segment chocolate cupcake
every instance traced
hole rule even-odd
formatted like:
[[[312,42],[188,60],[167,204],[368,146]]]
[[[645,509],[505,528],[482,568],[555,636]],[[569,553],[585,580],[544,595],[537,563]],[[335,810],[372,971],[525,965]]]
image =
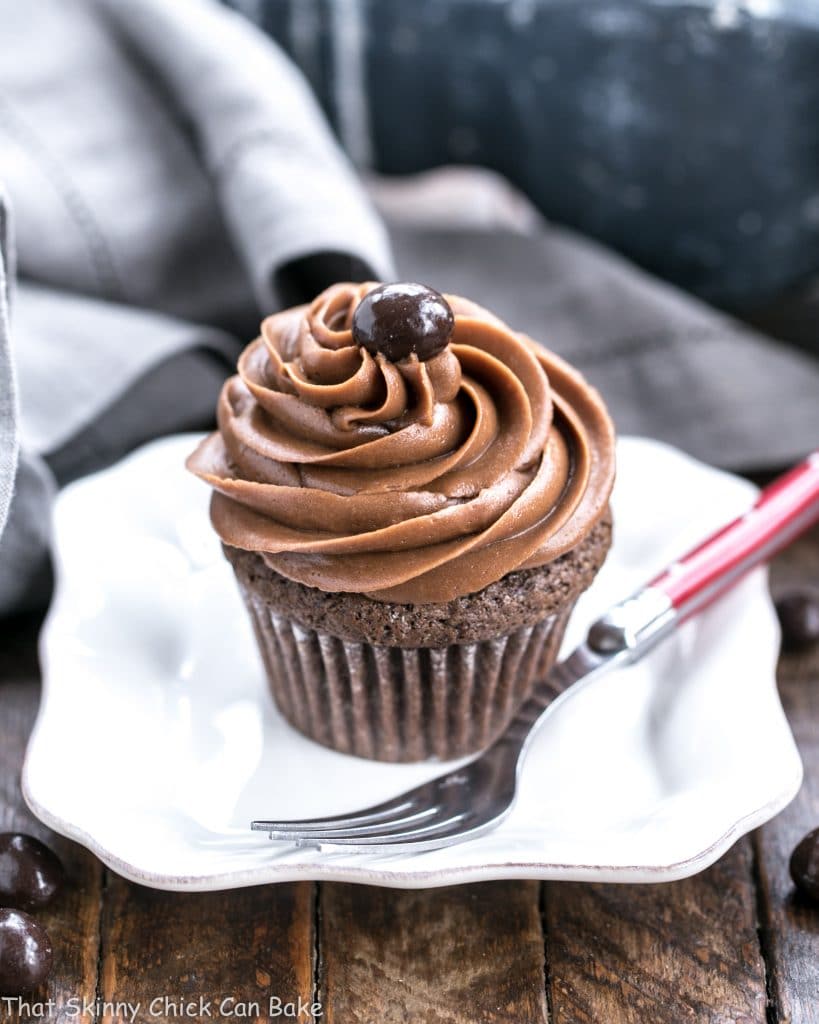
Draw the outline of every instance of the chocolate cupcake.
[[[614,475],[614,431],[599,396],[574,369],[472,302],[415,285],[334,285],[311,303],[266,318],[259,338],[244,351],[218,402],[218,431],[202,441],[187,466],[214,489],[210,514],[251,616],[274,699],[286,719],[310,738],[340,751],[388,761],[455,758],[484,748],[503,731],[538,678],[551,667],[576,598],[592,582],[612,539],[608,502]]]

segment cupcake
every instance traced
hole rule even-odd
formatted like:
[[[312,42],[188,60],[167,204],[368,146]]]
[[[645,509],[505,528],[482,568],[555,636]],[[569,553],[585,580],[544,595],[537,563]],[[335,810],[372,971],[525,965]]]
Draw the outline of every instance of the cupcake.
[[[189,456],[187,467],[213,488],[211,516],[249,612],[274,700],[284,717],[306,736],[337,751],[391,762],[457,758],[483,749],[500,734],[554,660],[572,608],[603,562],[612,538],[608,502],[614,475],[614,432],[601,398],[573,368],[471,301],[414,284],[340,284],[328,289],[309,304],[265,318],[260,336],[244,350],[218,401],[218,428]]]

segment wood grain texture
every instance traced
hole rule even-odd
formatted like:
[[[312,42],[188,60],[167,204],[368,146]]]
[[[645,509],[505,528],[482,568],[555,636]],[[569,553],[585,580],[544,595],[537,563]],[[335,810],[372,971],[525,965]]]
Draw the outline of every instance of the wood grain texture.
[[[307,1005],[313,1002],[314,976],[313,883],[286,884],[206,894],[170,894],[139,887],[111,874],[104,898],[100,993],[105,1003],[140,1003],[137,1021],[160,1024],[186,1017],[194,1020],[242,1018],[261,1022],[285,1019],[270,1012],[270,999],[277,997],[284,1004],[301,999]],[[128,1021],[127,1013],[108,1009],[100,1019],[106,1024]],[[196,1004],[202,999],[208,1009],[197,1009],[192,1016],[174,1009],[179,1002]],[[312,1018],[304,1015],[296,1019],[305,1024]]]
[[[528,882],[494,882],[432,890],[400,891],[331,883],[321,885],[320,910],[320,992],[325,1008],[324,1024],[494,1024],[500,1022],[543,1024],[547,1019],[544,991],[543,939],[538,906],[538,883]]]
[[[819,646],[799,654],[784,654],[780,659],[778,675],[782,699],[804,762],[805,780],[797,799],[779,816],[760,830],[755,837],[760,889],[760,911],[763,945],[769,965],[771,997],[776,1013],[775,1019],[790,1024],[819,1024],[819,905],[810,905],[796,894],[788,872],[788,861],[793,848],[805,833],[819,825]],[[772,569],[772,589],[776,595],[794,584],[810,582],[819,589],[819,530],[815,530],[812,535],[794,546],[778,558]]]
[[[99,940],[99,918],[102,889],[103,869],[97,860],[83,848],[51,832],[38,822],[24,804],[20,788],[20,774],[26,745],[39,705],[39,669],[36,651],[36,638],[40,623],[37,618],[25,618],[4,624],[0,637],[0,831],[21,831],[38,836],[57,852],[66,868],[68,879],[65,888],[52,905],[37,913],[37,918],[49,934],[54,950],[54,970],[50,981],[27,997],[31,1002],[53,1000],[53,1010],[39,1019],[45,1022],[69,1019],[78,1024],[90,1024],[94,1019],[94,1013],[78,1013],[70,1001],[79,1000],[78,1012],[86,1004],[94,1005],[97,983]],[[9,1024],[28,1019],[0,1003],[0,1020]],[[71,738],[67,738],[65,756],[70,756]]]
[[[717,864],[695,878],[655,886],[548,883],[544,885],[544,915],[550,1000],[553,1024],[766,1024],[766,979],[758,941],[750,840],[743,839]]]

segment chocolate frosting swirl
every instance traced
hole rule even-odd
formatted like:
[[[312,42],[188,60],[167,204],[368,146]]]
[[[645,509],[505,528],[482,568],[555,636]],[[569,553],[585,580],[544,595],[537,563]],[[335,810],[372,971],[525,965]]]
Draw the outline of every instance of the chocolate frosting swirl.
[[[545,564],[579,544],[605,512],[614,477],[614,432],[599,395],[566,363],[465,298],[446,295],[456,320],[450,345],[424,363],[413,354],[396,364],[353,343],[351,318],[359,301],[375,284],[344,284],[331,287],[308,305],[272,315],[263,322],[260,337],[243,350],[236,375],[225,383],[218,405],[218,431],[205,439],[188,459],[187,466],[214,489],[210,517],[225,544],[260,553],[268,565],[285,577],[325,591],[362,593],[376,600],[404,603],[444,602],[477,591],[513,570]]]

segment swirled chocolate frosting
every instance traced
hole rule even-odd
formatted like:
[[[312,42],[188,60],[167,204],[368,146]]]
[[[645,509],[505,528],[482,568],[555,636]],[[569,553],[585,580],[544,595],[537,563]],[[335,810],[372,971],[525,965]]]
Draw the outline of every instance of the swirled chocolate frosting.
[[[478,305],[457,296],[445,296],[455,317],[449,344],[424,361],[415,351],[395,362],[356,343],[352,330],[355,310],[376,284],[335,284],[307,306],[290,309],[264,319],[260,335],[240,356],[237,375],[226,381],[218,405],[218,431],[204,439],[186,465],[213,488],[211,522],[226,545],[260,553],[269,567],[288,578],[325,591],[362,593],[376,600],[404,603],[441,603],[479,590],[513,570],[543,565],[576,546],[605,512],[614,477],[613,428],[598,394],[563,360],[514,331]]]

